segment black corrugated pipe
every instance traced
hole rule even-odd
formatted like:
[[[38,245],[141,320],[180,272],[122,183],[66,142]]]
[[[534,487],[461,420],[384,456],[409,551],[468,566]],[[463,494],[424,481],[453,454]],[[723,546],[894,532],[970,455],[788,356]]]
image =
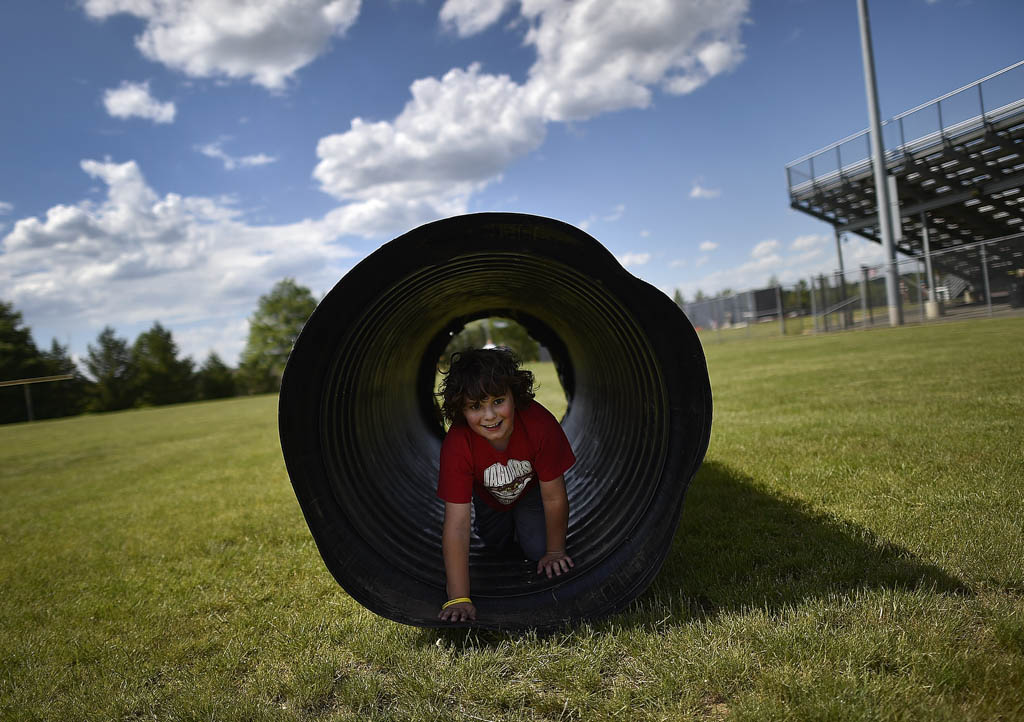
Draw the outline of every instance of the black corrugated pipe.
[[[474,537],[471,547],[471,586],[481,628],[550,628],[566,621],[600,617],[623,608],[649,586],[668,553],[681,511],[685,490],[703,460],[710,434],[712,407],[710,385],[700,341],[684,314],[664,293],[629,274],[605,248],[583,231],[553,219],[517,214],[486,213],[456,217],[422,226],[381,247],[351,270],[320,303],[296,341],[283,378],[279,404],[280,435],[287,468],[299,502],[326,566],[348,593],[367,608],[394,621],[421,626],[446,626],[436,618],[446,590],[440,542],[444,504],[435,496],[442,428],[433,394],[438,361],[451,336],[471,320],[491,316],[513,318],[551,352],[569,404],[562,423],[578,459],[565,478],[571,508],[567,546],[577,565],[569,574],[549,580],[535,574],[535,566],[486,555]]]

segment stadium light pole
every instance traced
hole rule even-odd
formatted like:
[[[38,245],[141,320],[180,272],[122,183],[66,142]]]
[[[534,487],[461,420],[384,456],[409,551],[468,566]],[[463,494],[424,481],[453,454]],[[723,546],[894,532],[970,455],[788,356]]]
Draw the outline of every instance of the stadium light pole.
[[[870,125],[870,137],[874,170],[874,181],[880,233],[887,266],[886,287],[890,326],[903,325],[903,316],[898,287],[898,270],[893,239],[893,221],[890,210],[887,178],[877,93],[867,0],[857,0],[866,91]]]

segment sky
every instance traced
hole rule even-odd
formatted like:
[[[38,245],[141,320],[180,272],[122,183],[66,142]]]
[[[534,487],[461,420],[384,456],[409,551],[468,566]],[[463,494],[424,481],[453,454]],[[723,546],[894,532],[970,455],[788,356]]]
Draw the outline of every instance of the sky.
[[[130,341],[158,320],[198,365],[213,350],[231,365],[237,363],[258,298],[288,276],[322,297],[357,263],[385,242],[426,222],[465,213],[495,211],[538,214],[575,224],[602,242],[630,272],[667,292],[692,296],[764,286],[772,276],[786,284],[838,266],[832,227],[789,208],[785,164],[868,126],[856,0],[73,0],[5,3],[0,13],[0,84],[7,107],[0,120],[0,300],[14,304],[42,348],[55,338],[80,359],[105,325]],[[1024,59],[1024,3],[1019,0],[870,0],[881,114],[888,118]],[[882,260],[878,245],[850,237],[842,243],[846,267]]]

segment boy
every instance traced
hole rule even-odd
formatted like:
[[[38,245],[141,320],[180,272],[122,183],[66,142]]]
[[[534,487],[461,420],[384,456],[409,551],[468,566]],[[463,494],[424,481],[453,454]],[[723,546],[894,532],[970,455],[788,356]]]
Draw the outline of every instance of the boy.
[[[550,577],[568,572],[574,564],[565,547],[568,518],[568,504],[563,475],[576,461],[562,427],[550,412],[533,399],[533,373],[522,369],[514,353],[507,348],[472,349],[453,354],[441,385],[442,412],[451,425],[441,448],[438,495],[445,503],[442,547],[446,573],[448,601],[441,608],[439,619],[454,622],[476,620],[476,609],[470,598],[469,551],[472,504],[475,515],[473,527],[486,546],[500,552],[516,548],[537,564],[537,573]]]

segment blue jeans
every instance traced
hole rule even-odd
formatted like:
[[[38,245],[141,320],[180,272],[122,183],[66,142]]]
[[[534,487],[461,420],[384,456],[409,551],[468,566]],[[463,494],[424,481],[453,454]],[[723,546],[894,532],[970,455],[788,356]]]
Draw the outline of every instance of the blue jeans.
[[[547,552],[546,526],[542,499],[539,486],[539,481],[525,493],[510,511],[500,511],[490,507],[487,503],[475,496],[473,500],[474,512],[474,530],[488,549],[500,553],[516,552],[516,544],[525,556],[534,561],[541,559]]]

